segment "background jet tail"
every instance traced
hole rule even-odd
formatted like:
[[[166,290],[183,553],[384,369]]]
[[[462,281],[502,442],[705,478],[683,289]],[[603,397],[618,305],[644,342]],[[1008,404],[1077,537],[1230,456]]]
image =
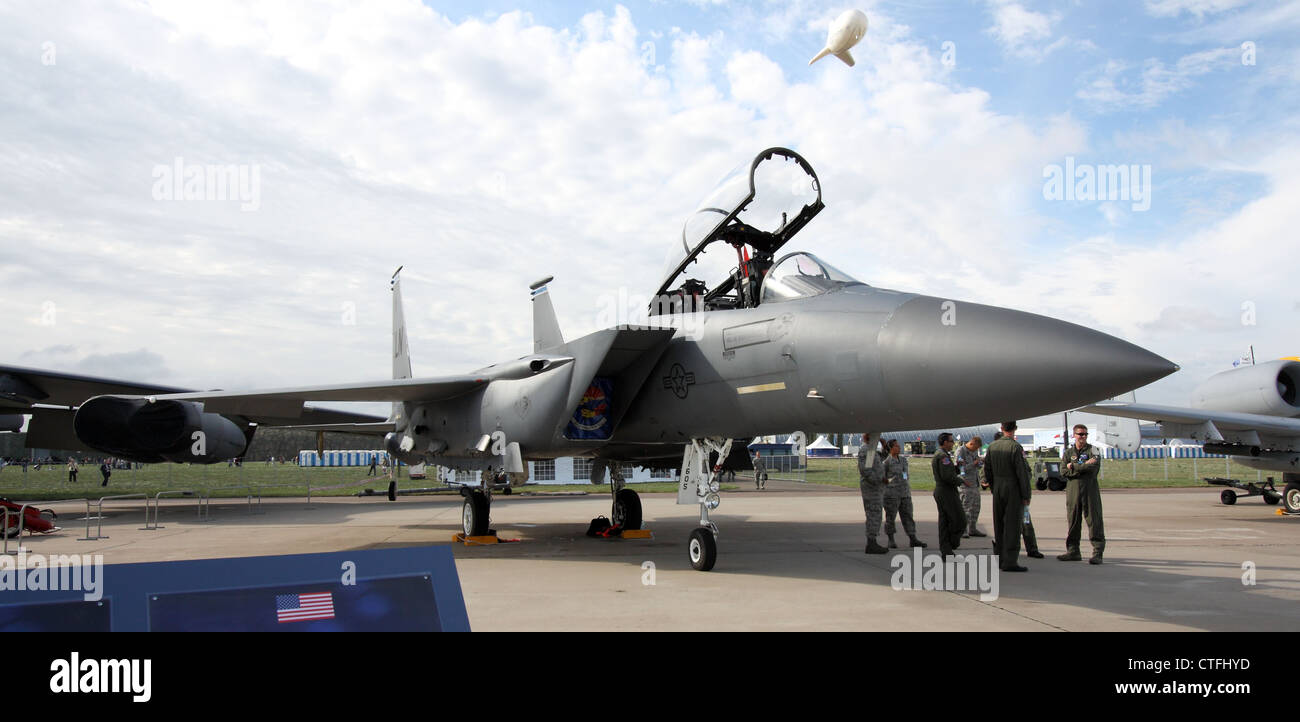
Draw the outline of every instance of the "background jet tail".
[[[530,285],[532,295],[534,336],[534,354],[563,345],[564,341],[548,291],[548,283],[553,280],[553,276],[549,276]]]
[[[1139,419],[1102,415],[1097,424],[1097,429],[1101,436],[1101,441],[1108,446],[1130,453],[1137,451],[1141,444],[1142,439]],[[1135,403],[1135,395],[1132,391],[1106,400],[1112,402]],[[1071,442],[1067,436],[1067,444]]]
[[[408,339],[404,319],[403,305],[400,288],[400,272],[404,266],[394,273],[391,279],[391,290],[393,295],[392,318],[392,379],[405,379],[412,378],[412,371]],[[396,420],[400,408],[400,402],[394,402],[390,420]]]

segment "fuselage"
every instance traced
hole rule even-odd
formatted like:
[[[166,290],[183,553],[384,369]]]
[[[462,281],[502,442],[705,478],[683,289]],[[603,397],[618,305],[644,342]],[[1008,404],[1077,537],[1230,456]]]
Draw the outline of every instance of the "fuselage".
[[[547,352],[572,355],[574,362],[532,378],[491,384],[488,391],[429,406],[432,429],[445,429],[446,450],[435,462],[456,466],[454,456],[472,466],[488,463],[484,454],[468,450],[481,435],[501,432],[505,439],[519,442],[527,459],[594,454],[616,446],[627,460],[668,455],[694,437],[748,438],[800,429],[809,432],[883,431],[975,425],[991,419],[1022,418],[1071,408],[1144,385],[1176,368],[1170,362],[1129,343],[1077,325],[1028,313],[854,284],[818,295],[748,308],[653,317],[646,328],[667,341],[642,350],[636,362],[611,365],[621,341],[609,342],[620,329],[597,332]],[[576,399],[603,370],[615,368],[608,439],[577,439],[568,437]]]

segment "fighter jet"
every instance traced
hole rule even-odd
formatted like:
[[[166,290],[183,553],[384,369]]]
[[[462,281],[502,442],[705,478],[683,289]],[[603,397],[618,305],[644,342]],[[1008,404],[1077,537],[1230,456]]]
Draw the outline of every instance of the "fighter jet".
[[[570,456],[593,458],[593,484],[611,475],[612,521],[632,530],[643,525],[640,497],[623,483],[621,464],[682,469],[678,503],[699,505],[699,526],[691,533],[687,550],[692,567],[707,571],[716,563],[718,527],[708,514],[719,506],[717,475],[724,468],[747,468],[746,441],[795,428],[814,433],[858,430],[881,431],[979,424],[991,418],[1029,417],[1099,401],[1175,372],[1175,364],[1132,344],[1075,324],[1002,308],[869,286],[810,253],[777,253],[824,208],[819,180],[809,162],[789,148],[768,148],[727,176],[687,220],[680,238],[673,241],[645,323],[604,329],[570,341],[563,337],[548,292],[549,277],[531,285],[534,336],[533,353],[458,376],[413,378],[398,276],[393,277],[393,379],[375,382],[250,391],[180,392],[84,378],[69,392],[69,376],[0,366],[0,395],[16,407],[42,400],[73,407],[49,416],[37,411],[32,436],[57,449],[74,440],[127,460],[216,461],[243,454],[257,423],[385,435],[386,449],[402,461],[481,471],[485,481],[506,473],[515,484],[526,480],[528,461]],[[488,531],[492,483],[464,491],[463,531],[471,537]],[[305,404],[320,401],[389,401],[394,405],[388,419],[354,418]]]
[[[1164,438],[1188,438],[1201,442],[1206,453],[1230,455],[1234,461],[1250,468],[1282,472],[1286,485],[1281,498],[1289,512],[1300,514],[1300,358],[1284,358],[1279,360],[1231,369],[1212,376],[1193,391],[1191,407],[1178,407],[1129,403],[1104,403],[1091,405],[1080,410],[1105,415],[1158,422]]]

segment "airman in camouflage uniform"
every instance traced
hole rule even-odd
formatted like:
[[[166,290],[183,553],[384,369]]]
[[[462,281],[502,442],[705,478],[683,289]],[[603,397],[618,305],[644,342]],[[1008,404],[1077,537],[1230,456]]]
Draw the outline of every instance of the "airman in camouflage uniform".
[[[968,528],[963,537],[983,537],[987,535],[977,529],[977,520],[981,509],[980,474],[983,461],[979,454],[982,443],[981,437],[975,437],[958,448],[956,465],[960,475],[961,484],[959,490]]]
[[[910,546],[923,548],[928,546],[917,538],[913,514],[913,507],[908,468],[908,459],[900,455],[901,447],[896,439],[890,442],[890,454],[883,464],[886,481],[884,492],[885,532],[889,540],[889,548],[898,548],[894,538],[896,529],[895,516],[901,517],[903,529],[909,538]]]
[[[1101,564],[1105,545],[1103,518],[1098,476],[1100,469],[1101,458],[1096,448],[1087,442],[1087,428],[1080,424],[1074,426],[1075,443],[1067,447],[1062,462],[1062,474],[1067,481],[1067,498],[1066,503],[1068,527],[1066,542],[1067,552],[1057,557],[1063,561],[1081,561],[1080,544],[1082,522],[1087,524],[1093,552],[1090,564]]]
[[[753,465],[756,490],[760,490],[765,489],[765,483],[767,478],[766,465],[761,456],[761,452],[756,451],[752,461]]]
[[[866,517],[866,534],[868,542],[865,549],[866,554],[882,554],[887,552],[886,548],[877,542],[883,514],[884,468],[881,450],[873,449],[870,435],[864,433],[857,457],[860,480],[860,489]]]
[[[935,480],[934,497],[938,508],[939,518],[939,541],[941,554],[945,557],[951,555],[958,546],[966,528],[966,521],[958,488],[963,485],[951,456],[953,445],[953,435],[945,432],[939,435],[939,448],[932,460],[932,472]]]

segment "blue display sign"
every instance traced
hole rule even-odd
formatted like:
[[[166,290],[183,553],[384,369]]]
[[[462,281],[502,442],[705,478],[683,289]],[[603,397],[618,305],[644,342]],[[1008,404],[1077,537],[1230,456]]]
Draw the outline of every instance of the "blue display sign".
[[[80,590],[24,590],[0,592],[0,632],[21,631],[469,631],[469,623],[451,549],[447,545],[295,555],[109,565],[103,566],[101,598],[88,601]]]

